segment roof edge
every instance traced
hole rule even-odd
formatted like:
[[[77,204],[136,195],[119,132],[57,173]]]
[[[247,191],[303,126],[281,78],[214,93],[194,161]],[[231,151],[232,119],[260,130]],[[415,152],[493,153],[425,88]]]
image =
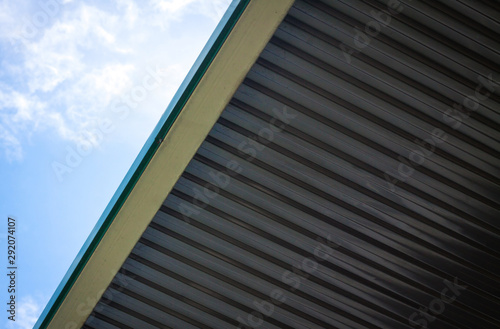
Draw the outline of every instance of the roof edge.
[[[152,158],[171,127],[184,107],[185,104],[217,54],[248,4],[251,0],[233,0],[226,12],[190,70],[148,139],[138,155],[115,193],[77,255],[32,329],[46,329],[56,313],[98,245]]]

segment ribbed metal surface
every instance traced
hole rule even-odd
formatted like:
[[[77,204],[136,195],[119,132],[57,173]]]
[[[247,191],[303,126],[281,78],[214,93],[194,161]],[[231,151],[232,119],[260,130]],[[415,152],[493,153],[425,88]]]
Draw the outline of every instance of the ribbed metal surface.
[[[298,0],[197,153],[95,309],[84,328],[390,328],[500,328],[500,211],[499,203],[500,51],[499,36],[500,6],[495,1],[405,1],[400,13],[388,11],[389,1],[320,1]],[[379,23],[379,34],[372,14],[387,11],[390,15],[380,16],[387,24]],[[474,110],[449,111],[464,104]],[[363,38],[366,25],[374,35]]]

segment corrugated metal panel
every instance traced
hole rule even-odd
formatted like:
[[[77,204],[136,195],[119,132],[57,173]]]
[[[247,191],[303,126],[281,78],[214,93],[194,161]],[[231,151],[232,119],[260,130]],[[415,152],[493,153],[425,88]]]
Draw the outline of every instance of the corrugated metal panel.
[[[484,1],[404,1],[400,8],[395,1],[299,1],[295,4],[165,202],[86,323],[85,328],[409,328],[500,328],[500,254],[499,189],[500,55],[499,35],[500,5]]]

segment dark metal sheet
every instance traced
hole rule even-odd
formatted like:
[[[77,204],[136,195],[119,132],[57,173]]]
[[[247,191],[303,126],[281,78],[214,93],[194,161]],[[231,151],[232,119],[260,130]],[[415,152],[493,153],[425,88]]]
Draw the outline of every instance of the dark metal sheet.
[[[194,157],[85,325],[89,328],[467,328],[500,328],[500,207],[499,203],[500,181],[500,9],[497,3],[470,0],[450,1],[324,1],[302,0],[296,2]]]

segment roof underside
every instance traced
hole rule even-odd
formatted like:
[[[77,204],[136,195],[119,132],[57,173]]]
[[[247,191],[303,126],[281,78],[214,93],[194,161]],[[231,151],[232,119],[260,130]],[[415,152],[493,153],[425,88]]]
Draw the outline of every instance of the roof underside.
[[[449,1],[325,1],[297,0],[243,81],[85,323],[84,328],[328,328],[500,328],[500,204],[500,146],[500,65],[499,4],[471,0]]]

